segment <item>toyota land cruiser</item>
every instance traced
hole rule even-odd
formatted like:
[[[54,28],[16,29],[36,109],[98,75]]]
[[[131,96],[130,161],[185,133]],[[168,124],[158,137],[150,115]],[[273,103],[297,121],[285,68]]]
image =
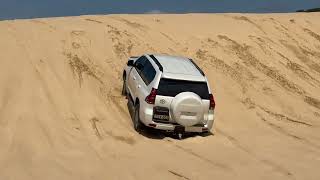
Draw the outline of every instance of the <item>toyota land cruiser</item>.
[[[188,58],[164,55],[158,55],[146,54],[139,57],[130,57],[124,70],[123,75],[123,82],[122,95],[127,96],[134,109],[133,123],[135,131],[140,131],[141,127],[146,126],[157,129],[175,132],[181,137],[183,132],[208,132],[212,128],[214,119],[215,100],[210,88],[206,77],[202,70],[195,64],[193,60]]]

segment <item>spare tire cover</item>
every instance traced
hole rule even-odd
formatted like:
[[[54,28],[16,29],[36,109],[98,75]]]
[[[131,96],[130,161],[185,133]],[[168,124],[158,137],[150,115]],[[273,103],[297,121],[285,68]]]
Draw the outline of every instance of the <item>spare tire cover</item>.
[[[192,92],[184,92],[177,95],[176,95],[171,104],[171,111],[175,121],[179,124],[185,126],[192,126],[199,123],[202,120],[204,116],[202,101],[200,97],[196,94]]]

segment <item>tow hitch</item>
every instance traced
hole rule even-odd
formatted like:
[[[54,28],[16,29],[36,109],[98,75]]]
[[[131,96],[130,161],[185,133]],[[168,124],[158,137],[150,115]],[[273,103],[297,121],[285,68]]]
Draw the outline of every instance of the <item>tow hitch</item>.
[[[185,132],[185,127],[183,126],[176,126],[174,130],[174,134],[178,136],[176,137],[181,140],[183,136],[183,135]]]

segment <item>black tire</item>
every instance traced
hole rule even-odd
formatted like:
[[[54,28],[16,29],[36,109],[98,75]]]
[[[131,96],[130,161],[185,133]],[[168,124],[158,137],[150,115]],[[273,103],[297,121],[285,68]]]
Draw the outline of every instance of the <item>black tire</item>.
[[[136,131],[140,133],[141,131],[143,126],[140,120],[140,113],[139,115],[140,106],[138,103],[136,106],[135,104],[134,118],[133,122],[134,128]]]
[[[127,94],[126,87],[126,80],[124,76],[123,81],[122,92],[120,93],[124,96],[128,95]]]

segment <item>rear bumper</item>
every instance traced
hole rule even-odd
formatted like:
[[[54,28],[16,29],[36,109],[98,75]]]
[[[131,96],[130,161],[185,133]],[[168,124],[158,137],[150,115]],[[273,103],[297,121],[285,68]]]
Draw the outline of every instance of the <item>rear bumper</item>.
[[[140,117],[142,122],[147,126],[152,128],[167,131],[174,131],[177,126],[182,126],[178,124],[168,123],[164,123],[154,122],[152,117],[153,115],[153,110],[148,108],[147,108],[142,112],[140,112],[142,116]],[[204,132],[208,132],[212,129],[214,121],[214,112],[210,110],[208,114],[205,117],[205,121],[206,123],[202,125],[198,125],[187,127],[185,127],[185,132],[197,132],[199,133]]]
[[[154,123],[154,125],[149,125],[149,127],[153,127],[152,128],[161,130],[170,131],[170,132],[175,130],[176,126],[180,126],[181,125],[171,124],[166,124],[158,123]],[[211,130],[205,125],[203,126],[195,126],[185,127],[185,132],[196,132],[200,133],[203,132],[207,132]]]

